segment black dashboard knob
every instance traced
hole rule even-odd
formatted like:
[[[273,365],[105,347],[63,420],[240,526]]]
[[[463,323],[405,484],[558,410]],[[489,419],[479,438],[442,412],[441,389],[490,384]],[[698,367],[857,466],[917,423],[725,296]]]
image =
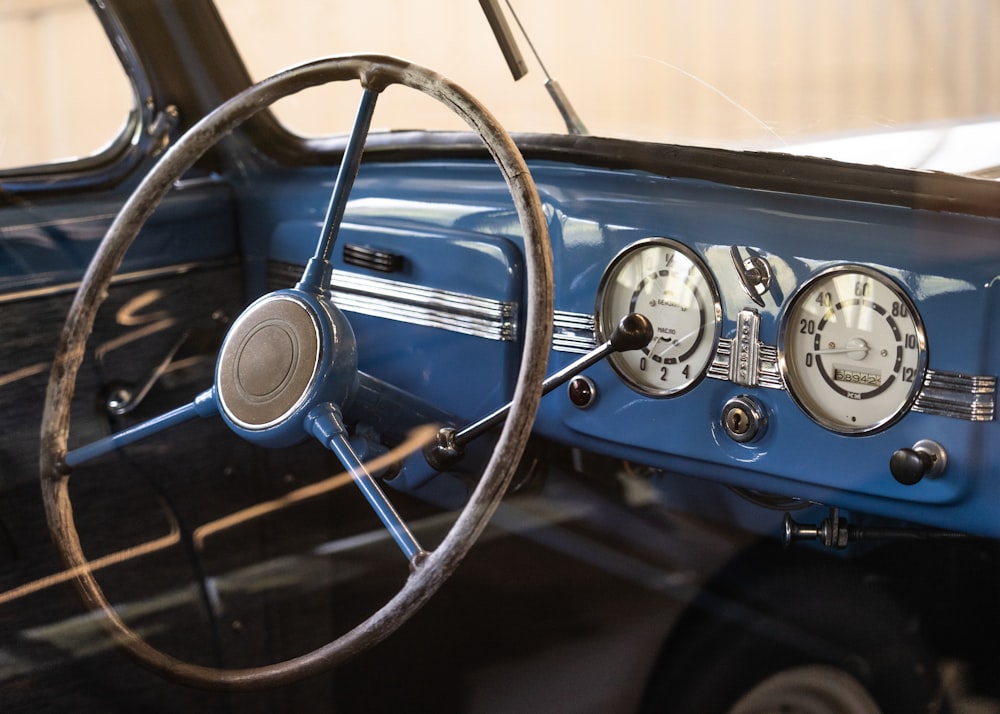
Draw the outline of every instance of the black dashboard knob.
[[[924,451],[911,448],[902,448],[895,451],[890,458],[889,468],[894,478],[903,485],[914,485],[931,472],[935,464],[935,460],[932,455]]]
[[[909,486],[917,483],[925,478],[932,479],[940,477],[945,471],[948,459],[946,451],[942,445],[930,439],[921,439],[914,444],[912,448],[902,448],[893,452],[889,462],[890,471],[895,479],[901,484]]]
[[[615,329],[609,337],[613,350],[620,352],[629,351],[643,348],[652,340],[654,333],[652,323],[646,316],[639,313],[629,313],[622,318]]]

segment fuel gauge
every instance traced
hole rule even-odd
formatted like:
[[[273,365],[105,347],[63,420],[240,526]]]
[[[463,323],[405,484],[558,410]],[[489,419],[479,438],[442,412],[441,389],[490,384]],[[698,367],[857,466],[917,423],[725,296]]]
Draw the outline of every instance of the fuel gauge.
[[[721,327],[721,304],[718,290],[707,269],[695,253],[679,242],[666,238],[649,238],[630,245],[615,257],[604,273],[598,291],[596,311],[598,338],[603,342],[625,314],[635,312],[644,314],[653,324],[654,338],[644,349],[610,355],[609,360],[612,367],[630,387],[644,394],[660,397],[676,396],[687,391],[700,381],[714,357]]]

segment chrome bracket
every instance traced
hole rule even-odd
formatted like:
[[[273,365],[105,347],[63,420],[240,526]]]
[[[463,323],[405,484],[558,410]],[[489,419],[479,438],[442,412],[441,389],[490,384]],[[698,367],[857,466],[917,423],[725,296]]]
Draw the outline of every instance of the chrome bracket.
[[[169,105],[156,115],[151,124],[147,127],[146,132],[151,141],[148,154],[153,157],[158,156],[166,150],[170,143],[172,133],[179,123],[179,111],[175,105]]]
[[[762,387],[776,389],[784,389],[778,366],[777,351],[776,346],[763,344],[759,339],[760,317],[756,310],[744,309],[738,314],[736,322],[736,332],[734,337],[721,339],[713,362],[708,371],[707,376],[716,379],[727,380],[744,387]]]
[[[747,248],[748,257],[742,259],[739,247],[733,245],[730,252],[731,258],[742,286],[747,295],[760,307],[764,307],[765,303],[763,297],[770,289],[772,278],[772,271],[768,262],[761,255],[751,248]]]

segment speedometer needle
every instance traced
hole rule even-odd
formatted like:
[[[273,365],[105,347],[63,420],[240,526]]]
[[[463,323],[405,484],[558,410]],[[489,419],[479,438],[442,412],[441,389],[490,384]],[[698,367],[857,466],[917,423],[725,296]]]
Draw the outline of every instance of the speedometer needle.
[[[840,354],[861,353],[855,359],[864,359],[871,349],[865,340],[858,338],[852,338],[845,347],[831,347],[824,349],[813,350],[813,354],[819,355],[830,354]]]
[[[812,354],[837,354],[842,353],[857,352],[861,351],[866,353],[871,349],[866,346],[864,347],[854,347],[834,348],[818,350],[814,350]]]

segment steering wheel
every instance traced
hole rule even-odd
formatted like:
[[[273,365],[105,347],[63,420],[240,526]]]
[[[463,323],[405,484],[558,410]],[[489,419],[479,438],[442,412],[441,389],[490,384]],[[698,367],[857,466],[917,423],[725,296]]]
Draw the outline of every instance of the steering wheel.
[[[87,609],[101,614],[102,625],[140,664],[169,679],[194,686],[237,691],[280,685],[329,669],[387,637],[420,608],[456,568],[486,524],[508,486],[528,438],[540,398],[551,336],[553,297],[551,254],[545,220],[534,183],[516,146],[494,117],[463,89],[428,69],[385,55],[352,55],[326,58],[297,66],[257,83],[218,107],[195,125],[166,153],[130,196],[106,234],[84,276],[63,327],[48,384],[41,431],[40,478],[49,531]],[[329,299],[332,247],[361,158],[377,96],[393,83],[419,90],[448,106],[480,135],[502,173],[513,199],[523,230],[527,280],[527,298],[523,353],[512,407],[480,481],[447,536],[432,553],[421,548],[352,449],[340,412],[351,409],[359,378],[355,337],[346,318]],[[149,645],[115,613],[92,574],[75,526],[68,485],[72,467],[190,419],[218,414],[235,433],[263,446],[287,446],[313,436],[332,449],[357,482],[410,562],[410,574],[399,592],[370,617],[335,640],[293,659],[244,669],[222,669],[179,660]],[[78,449],[67,452],[70,406],[86,343],[112,277],[144,223],[172,185],[205,152],[240,123],[282,97],[321,83],[357,79],[363,87],[358,114],[347,144],[316,253],[295,288],[274,292],[255,301],[232,325],[220,351],[213,386],[187,405]]]

